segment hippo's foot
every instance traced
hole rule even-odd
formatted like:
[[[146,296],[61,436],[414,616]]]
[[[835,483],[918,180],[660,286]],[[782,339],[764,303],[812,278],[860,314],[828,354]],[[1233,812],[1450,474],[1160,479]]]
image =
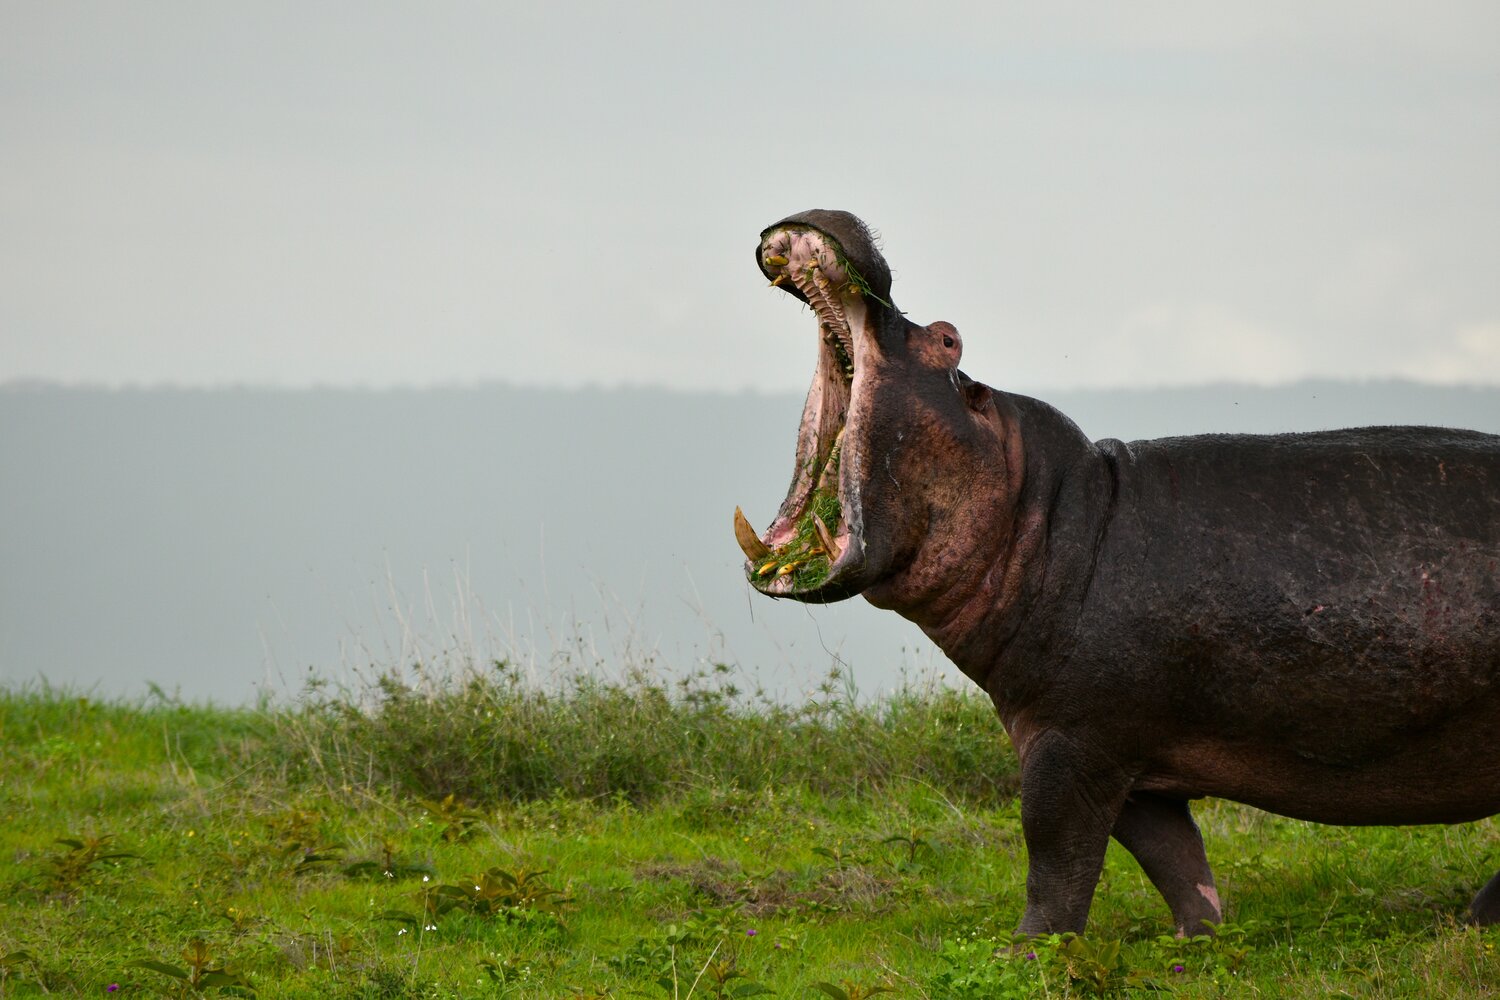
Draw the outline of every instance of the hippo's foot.
[[[1500,873],[1497,873],[1479,892],[1472,901],[1469,912],[1469,918],[1472,923],[1479,925],[1500,924]]]

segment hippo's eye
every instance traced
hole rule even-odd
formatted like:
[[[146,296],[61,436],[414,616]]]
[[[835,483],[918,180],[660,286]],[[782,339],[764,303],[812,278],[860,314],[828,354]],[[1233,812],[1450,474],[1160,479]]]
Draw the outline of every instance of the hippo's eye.
[[[952,348],[954,345],[954,341],[952,337],[945,334],[943,338],[943,344],[945,348]]]

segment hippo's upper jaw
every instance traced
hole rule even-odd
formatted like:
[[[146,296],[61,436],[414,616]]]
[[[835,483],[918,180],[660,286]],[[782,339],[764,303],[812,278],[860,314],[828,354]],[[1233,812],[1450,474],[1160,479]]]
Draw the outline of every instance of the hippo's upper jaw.
[[[861,592],[870,575],[856,492],[842,489],[843,439],[856,380],[874,332],[869,327],[888,307],[889,271],[862,222],[847,213],[816,210],[791,217],[763,231],[756,249],[757,264],[772,282],[808,304],[816,316],[820,341],[817,363],[797,439],[793,481],[769,530],[759,536],[737,508],[734,522],[737,541],[747,557],[746,574],[753,585],[767,595],[811,601],[835,601]]]

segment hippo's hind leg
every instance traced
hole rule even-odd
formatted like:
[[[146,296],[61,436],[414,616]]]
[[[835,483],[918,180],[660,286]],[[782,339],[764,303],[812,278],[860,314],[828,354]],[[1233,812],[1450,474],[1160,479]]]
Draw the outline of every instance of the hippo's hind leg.
[[[1186,801],[1140,792],[1131,792],[1114,826],[1113,835],[1137,860],[1148,877],[1168,903],[1179,935],[1190,936],[1212,931],[1203,922],[1219,923],[1222,919],[1221,908],[1199,830],[1193,820]]]
[[[1480,925],[1500,924],[1500,873],[1497,873],[1474,897],[1469,910],[1469,919],[1474,923]]]

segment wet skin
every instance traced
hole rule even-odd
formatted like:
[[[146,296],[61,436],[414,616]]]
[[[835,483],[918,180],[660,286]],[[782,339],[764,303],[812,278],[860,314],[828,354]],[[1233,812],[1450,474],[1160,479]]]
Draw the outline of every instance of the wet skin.
[[[736,526],[753,586],[770,596],[820,602],[860,595],[915,622],[993,701],[1021,760],[1022,818],[1029,859],[1023,933],[1082,931],[1111,835],[1133,854],[1166,900],[1179,931],[1194,934],[1223,915],[1188,801],[1214,795],[1302,819],[1341,824],[1453,823],[1500,813],[1500,440],[1474,432],[1420,427],[1378,427],[1292,435],[1211,435],[1132,442],[1089,441],[1069,419],[1043,402],[990,389],[958,371],[963,340],[950,323],[913,324],[891,302],[889,269],[865,227],[848,213],[815,211],[786,219],[763,232],[756,261],[768,278],[813,307],[823,343],[799,438],[792,486],[772,526],[760,536],[737,513]],[[1480,924],[1500,922],[1499,874],[1474,899],[1468,916]],[[807,529],[814,499],[837,492],[837,511]]]

